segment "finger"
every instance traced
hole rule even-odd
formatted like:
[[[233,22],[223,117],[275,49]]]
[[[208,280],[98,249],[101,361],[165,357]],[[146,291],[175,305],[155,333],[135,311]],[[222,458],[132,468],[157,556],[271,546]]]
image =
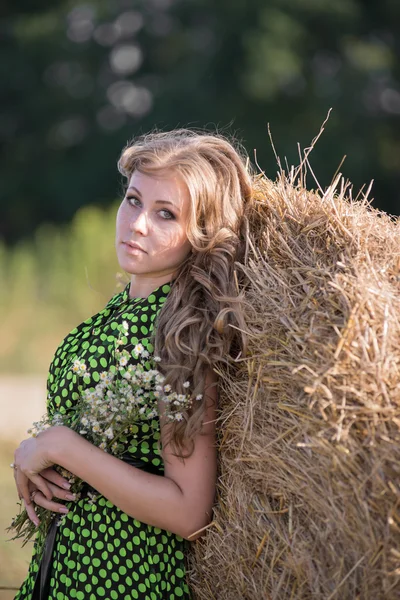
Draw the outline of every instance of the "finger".
[[[38,527],[40,523],[40,521],[36,514],[33,504],[26,504],[25,502],[25,508],[28,516],[30,520],[34,523],[36,527]]]
[[[17,483],[26,507],[31,504],[29,488],[29,480],[24,473],[22,473],[19,469],[17,470],[16,479]]]
[[[17,486],[19,485],[16,485],[17,491],[17,493],[20,501],[22,498],[22,494],[19,487]]]
[[[31,500],[32,500],[34,495],[36,494],[38,490],[34,483],[29,480],[28,485],[29,492]]]
[[[36,473],[35,475],[30,476],[30,479],[43,494],[48,500],[52,500],[52,493],[45,479]]]
[[[52,498],[55,497],[64,500],[71,501],[76,500],[76,498],[75,494],[74,494],[69,491],[62,489],[56,485],[49,483],[48,485],[52,493]]]
[[[67,490],[62,489],[56,485],[48,482],[48,486],[51,492],[51,498],[56,498],[67,501],[74,501],[77,499],[75,494]],[[33,491],[35,494],[38,490],[37,486],[30,479],[28,485],[31,500]]]
[[[18,496],[20,500],[22,499],[22,495],[19,487],[18,484],[16,476],[17,469],[15,467],[13,470],[13,474],[15,483],[17,490]]]
[[[47,468],[40,472],[40,475],[57,486],[69,490],[71,486],[69,482],[52,468]]]
[[[67,507],[57,502],[49,501],[39,490],[34,496],[33,500],[35,504],[53,512],[64,514],[67,514],[69,511]]]
[[[36,474],[30,476],[30,478],[24,473],[19,469],[17,471],[17,480],[20,491],[26,505],[31,503],[29,490],[29,486],[32,482],[35,486],[35,488],[41,490],[46,497],[51,500],[52,494],[44,480],[40,475]]]

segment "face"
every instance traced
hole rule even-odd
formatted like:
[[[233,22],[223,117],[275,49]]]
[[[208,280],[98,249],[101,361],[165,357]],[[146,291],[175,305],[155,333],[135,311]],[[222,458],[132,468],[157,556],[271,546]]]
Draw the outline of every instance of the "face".
[[[187,237],[186,230],[190,209],[190,197],[187,187],[178,175],[173,175],[166,177],[155,177],[135,171],[131,177],[127,191],[118,211],[116,225],[116,248],[118,260],[122,269],[137,277],[158,279],[172,275],[182,263],[190,251],[191,245]]]

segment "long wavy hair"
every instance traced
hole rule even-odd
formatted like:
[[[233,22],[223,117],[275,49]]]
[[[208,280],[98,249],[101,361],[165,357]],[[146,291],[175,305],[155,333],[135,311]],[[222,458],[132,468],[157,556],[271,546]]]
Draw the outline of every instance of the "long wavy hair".
[[[161,176],[173,173],[179,175],[189,189],[191,208],[186,233],[193,248],[178,270],[167,299],[158,317],[154,342],[155,355],[162,359],[158,366],[166,377],[166,382],[178,393],[186,393],[183,383],[189,380],[194,397],[202,393],[203,400],[195,400],[182,421],[173,423],[168,439],[176,455],[183,457],[192,454],[194,436],[201,431],[207,397],[205,387],[205,377],[208,368],[245,354],[247,341],[243,312],[243,294],[241,288],[241,270],[235,268],[235,262],[244,259],[247,219],[252,202],[252,174],[249,161],[243,149],[220,135],[185,129],[152,133],[137,138],[124,149],[118,163],[119,170],[129,180],[135,170],[148,175]]]

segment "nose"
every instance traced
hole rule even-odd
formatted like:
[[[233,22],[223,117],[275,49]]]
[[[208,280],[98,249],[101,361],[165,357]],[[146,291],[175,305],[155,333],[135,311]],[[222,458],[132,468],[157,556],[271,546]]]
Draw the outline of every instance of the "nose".
[[[144,210],[137,212],[136,217],[131,220],[130,224],[130,228],[132,232],[140,233],[142,235],[147,235],[149,231],[149,227],[148,220],[147,216]]]

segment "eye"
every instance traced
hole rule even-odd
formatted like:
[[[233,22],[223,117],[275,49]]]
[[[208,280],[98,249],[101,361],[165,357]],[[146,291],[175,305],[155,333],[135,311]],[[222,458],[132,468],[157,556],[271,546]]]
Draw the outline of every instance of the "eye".
[[[175,219],[175,215],[173,213],[166,209],[162,209],[161,211],[160,209],[160,213],[164,213],[166,216],[161,217],[166,220]]]
[[[138,207],[142,205],[142,203],[140,199],[136,196],[131,195],[125,197],[127,203],[133,207]],[[166,209],[160,209],[162,210],[158,211],[161,216],[163,220],[172,220],[176,219],[175,215],[170,211]]]
[[[136,200],[140,205],[140,199],[136,196],[126,196],[127,203],[133,206],[138,206],[138,204],[136,204]]]

